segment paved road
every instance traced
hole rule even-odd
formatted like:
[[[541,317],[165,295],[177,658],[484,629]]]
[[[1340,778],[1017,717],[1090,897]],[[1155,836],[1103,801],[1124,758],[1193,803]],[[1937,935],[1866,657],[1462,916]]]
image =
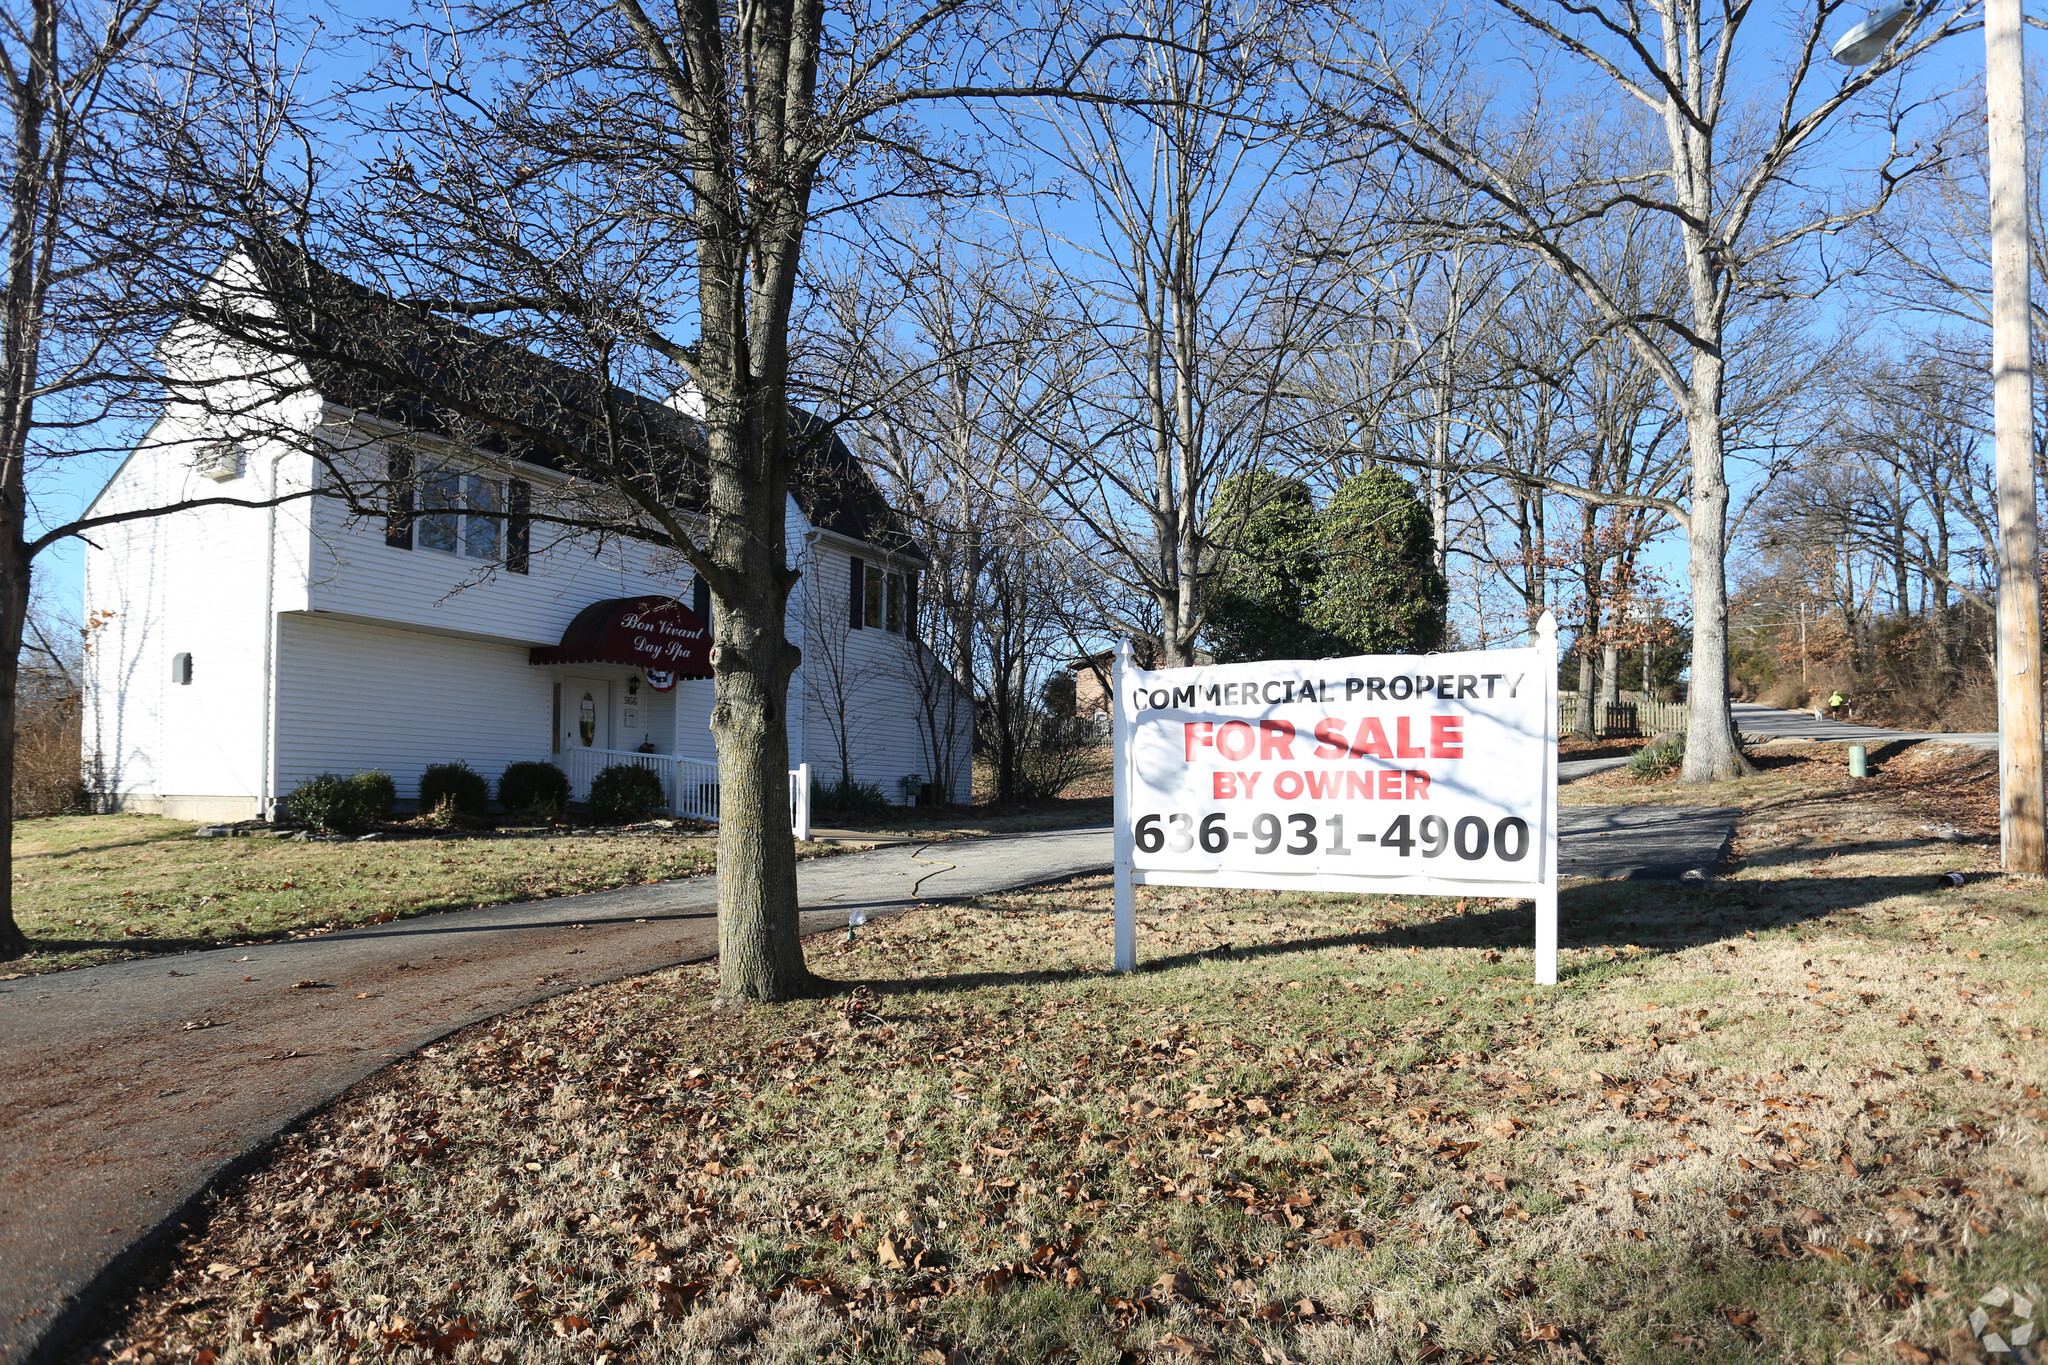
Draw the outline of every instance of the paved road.
[[[1789,711],[1750,703],[1732,703],[1736,728],[1745,735],[1877,745],[1904,741],[1931,740],[1994,752],[1998,746],[1997,733],[1904,731],[1814,717],[1808,712]],[[1561,784],[1626,765],[1630,758],[1624,757],[1561,761],[1558,766]]]
[[[1736,728],[1746,735],[1768,735],[1785,738],[1876,744],[1916,740],[1931,740],[1985,750],[1997,750],[1997,733],[1950,733],[1895,730],[1855,723],[1816,718],[1809,712],[1788,711],[1749,703],[1732,703]]]
[[[127,962],[0,984],[0,1234],[0,1361],[18,1362],[70,1325],[62,1310],[93,1284],[117,1277],[129,1252],[170,1229],[192,1198],[292,1121],[399,1057],[470,1023],[580,986],[716,955],[715,879],[702,878],[555,900],[448,913],[287,943]],[[1110,858],[1107,826],[844,854],[799,865],[799,888],[806,934],[843,926],[848,911],[888,912],[922,899],[972,895],[1105,868]]]
[[[298,941],[135,961],[0,984],[0,1151],[0,1362],[21,1362],[74,1325],[71,1313],[170,1230],[195,1198],[292,1122],[399,1057],[463,1026],[567,990],[716,954],[715,879],[703,878],[555,900],[448,913]],[[1099,827],[888,848],[802,863],[798,875],[804,933],[840,928],[852,908],[885,913],[925,900],[975,895],[1107,868],[1110,831]],[[1562,813],[1560,867],[1573,877],[1672,877],[1718,862],[1733,831],[1733,810],[1569,808]]]
[[[1631,756],[1625,755],[1605,758],[1561,761],[1558,765],[1559,784],[1567,784],[1580,778],[1624,766],[1631,761]]]

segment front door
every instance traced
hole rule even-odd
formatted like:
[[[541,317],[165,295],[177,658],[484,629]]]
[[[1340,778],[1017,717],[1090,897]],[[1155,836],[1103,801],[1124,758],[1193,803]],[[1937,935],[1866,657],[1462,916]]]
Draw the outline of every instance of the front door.
[[[610,684],[604,680],[572,677],[564,680],[562,714],[562,746],[565,750],[577,748],[610,749]]]

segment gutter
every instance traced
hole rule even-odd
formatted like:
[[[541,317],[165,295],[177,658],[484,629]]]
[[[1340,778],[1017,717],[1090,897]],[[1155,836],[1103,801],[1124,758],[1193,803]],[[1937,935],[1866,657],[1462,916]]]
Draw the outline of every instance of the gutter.
[[[277,509],[276,501],[282,460],[293,451],[288,447],[271,457],[270,502],[267,512],[264,611],[263,722],[260,767],[259,818],[274,822],[277,796],[274,768],[277,692],[275,673],[278,651],[276,645],[278,626],[274,605]]]
[[[931,560],[919,554],[888,550],[863,540],[824,528],[814,527],[805,533],[806,539],[814,543],[820,539],[826,539],[844,548],[861,552],[863,557],[873,562],[892,563],[900,567],[930,568]]]

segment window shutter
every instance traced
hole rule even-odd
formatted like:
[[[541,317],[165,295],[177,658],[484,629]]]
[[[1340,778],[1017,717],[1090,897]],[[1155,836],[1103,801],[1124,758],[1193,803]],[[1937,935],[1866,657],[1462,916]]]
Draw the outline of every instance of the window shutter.
[[[851,560],[850,599],[850,613],[849,624],[852,629],[862,629],[864,624],[866,581],[866,567],[863,559],[855,558]]]
[[[407,550],[414,549],[413,519],[414,507],[414,464],[411,452],[403,449],[391,449],[387,456],[387,505],[385,539],[387,546]]]
[[[530,573],[531,488],[527,480],[511,479],[508,486],[505,549],[505,566],[508,571],[523,574]]]
[[[692,601],[692,610],[707,629],[712,626],[712,613],[711,596],[707,581],[700,576],[694,579]]]
[[[917,637],[918,574],[914,571],[906,571],[904,578],[905,587],[904,632],[907,637]]]

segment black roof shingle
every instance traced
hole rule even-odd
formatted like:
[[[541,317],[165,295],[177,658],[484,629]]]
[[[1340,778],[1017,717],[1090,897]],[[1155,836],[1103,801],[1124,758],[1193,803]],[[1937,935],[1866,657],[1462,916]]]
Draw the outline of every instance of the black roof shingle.
[[[341,407],[560,473],[590,478],[592,471],[563,456],[561,447],[594,451],[621,476],[648,481],[671,506],[703,511],[708,479],[708,445],[702,423],[671,406],[435,312],[431,308],[372,290],[292,248],[250,249],[261,308],[236,308],[237,330],[304,363],[320,396]],[[793,467],[789,490],[810,525],[919,559],[926,558],[901,519],[831,424],[792,405],[789,414]]]

